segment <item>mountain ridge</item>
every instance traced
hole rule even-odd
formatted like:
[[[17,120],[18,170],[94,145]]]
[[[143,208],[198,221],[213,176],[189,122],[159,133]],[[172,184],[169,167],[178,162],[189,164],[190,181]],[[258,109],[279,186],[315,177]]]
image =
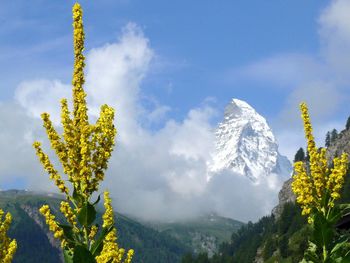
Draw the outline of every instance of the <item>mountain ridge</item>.
[[[24,262],[29,263],[42,263],[46,262],[55,263],[63,262],[59,243],[48,229],[44,218],[39,214],[38,209],[44,204],[48,204],[58,219],[62,222],[63,218],[59,211],[59,205],[63,198],[56,198],[63,196],[58,194],[45,193],[25,190],[17,190],[13,189],[0,191],[0,206],[4,211],[12,213],[13,221],[10,227],[9,236],[16,239],[18,244],[18,249],[15,254],[13,262],[18,263]],[[133,248],[136,252],[132,262],[139,263],[147,263],[155,262],[159,263],[168,262],[178,262],[184,253],[191,251],[191,249],[165,233],[161,233],[129,218],[115,212],[116,218],[116,226],[118,233],[118,244],[123,248],[128,249]],[[153,252],[157,249],[157,253]]]
[[[213,156],[212,162],[209,166],[210,171],[214,174],[222,170],[228,169],[237,174],[246,176],[253,181],[257,181],[261,178],[274,173],[284,177],[290,176],[292,170],[292,166],[287,157],[281,155],[278,150],[278,145],[274,135],[265,118],[246,102],[238,99],[233,98],[230,103],[226,106],[223,121],[220,122],[215,132],[216,140],[216,150]]]
[[[185,221],[176,223],[160,223],[148,224],[123,215],[115,212],[116,218],[116,226],[118,233],[118,244],[125,249],[133,248],[136,252],[133,262],[138,263],[147,263],[180,262],[181,257],[187,252],[196,253],[205,252],[211,254],[217,252],[221,242],[229,240],[231,233],[236,231],[244,223],[231,219],[225,218],[212,214],[198,219],[194,219],[190,222]],[[10,189],[12,190],[0,190],[0,207],[6,211],[11,212],[13,219],[9,233],[10,237],[15,238],[19,244],[19,248],[14,258],[14,263],[25,262],[32,263],[51,262],[55,263],[62,262],[62,255],[60,251],[60,243],[56,240],[48,229],[44,218],[39,214],[38,209],[44,204],[48,204],[58,219],[62,222],[63,218],[59,211],[59,205],[64,196],[60,194],[38,191]],[[37,250],[31,245],[40,246],[42,249]],[[101,213],[100,208],[97,213]]]

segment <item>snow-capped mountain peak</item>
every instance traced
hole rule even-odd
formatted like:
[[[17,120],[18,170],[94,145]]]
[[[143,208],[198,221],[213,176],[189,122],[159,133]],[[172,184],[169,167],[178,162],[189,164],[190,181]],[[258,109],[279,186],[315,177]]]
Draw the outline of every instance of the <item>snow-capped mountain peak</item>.
[[[267,176],[272,173],[284,176],[290,175],[291,169],[291,165],[289,161],[286,157],[280,155],[278,151],[278,145],[272,131],[265,118],[258,113],[247,103],[238,99],[234,99],[225,107],[224,120],[218,126],[216,133],[216,151],[213,157],[213,161],[209,168],[213,174],[221,170],[228,169],[238,174],[247,176],[254,181],[258,180],[262,176]]]

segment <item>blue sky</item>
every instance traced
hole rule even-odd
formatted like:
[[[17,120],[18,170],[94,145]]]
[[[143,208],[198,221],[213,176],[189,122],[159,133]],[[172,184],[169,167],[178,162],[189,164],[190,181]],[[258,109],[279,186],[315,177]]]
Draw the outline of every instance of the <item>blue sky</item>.
[[[350,0],[235,1],[170,1],[99,0],[80,2],[84,10],[84,20],[86,35],[86,87],[92,119],[96,117],[99,105],[108,103],[117,109],[116,123],[119,130],[116,149],[110,163],[106,185],[112,188],[119,211],[153,220],[162,216],[186,216],[209,208],[223,215],[243,220],[253,220],[271,210],[276,201],[278,189],[264,184],[256,188],[238,179],[220,192],[220,180],[209,186],[206,180],[207,166],[213,147],[213,130],[222,118],[225,105],[233,98],[245,100],[267,119],[279,141],[281,153],[292,159],[297,149],[305,144],[298,106],[301,101],[308,102],[318,142],[323,144],[325,132],[333,128],[342,129],[350,113],[348,109],[350,82],[350,25],[348,17],[350,10]],[[44,175],[31,147],[33,140],[46,141],[39,116],[44,111],[51,112],[54,123],[58,125],[60,97],[70,97],[70,82],[73,66],[71,12],[73,1],[8,0],[0,2],[0,116],[2,128],[0,132],[0,188],[20,187],[53,191],[54,187]],[[241,200],[248,192],[250,199],[242,213],[242,202],[224,204],[220,200]],[[153,208],[141,215],[145,206]]]
[[[211,1],[107,1],[82,1],[85,13],[85,22],[87,34],[87,50],[116,40],[125,24],[131,21],[140,26],[157,56],[152,69],[142,85],[143,92],[156,96],[161,102],[177,110],[170,113],[176,118],[182,118],[190,108],[201,103],[207,97],[215,97],[221,109],[232,97],[238,97],[247,101],[266,117],[272,117],[284,103],[287,91],[271,89],[271,83],[263,83],[256,81],[230,79],[230,71],[240,68],[262,59],[285,53],[317,54],[320,45],[317,20],[320,12],[329,1],[221,1],[215,4]],[[56,1],[33,1],[29,2],[16,0],[1,2],[1,16],[4,23],[0,30],[1,66],[1,99],[11,99],[17,84],[23,80],[42,77],[57,78],[69,82],[72,64],[71,47],[71,0],[63,3]]]

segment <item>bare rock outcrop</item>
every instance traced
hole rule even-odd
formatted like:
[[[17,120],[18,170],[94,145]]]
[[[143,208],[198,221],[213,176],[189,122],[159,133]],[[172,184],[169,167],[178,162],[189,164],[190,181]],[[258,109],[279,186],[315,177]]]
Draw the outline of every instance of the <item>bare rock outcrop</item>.
[[[285,203],[290,202],[295,202],[296,198],[291,188],[292,178],[291,178],[284,182],[284,183],[278,195],[279,201],[278,205],[274,208],[273,207],[272,213],[277,219],[281,214]]]

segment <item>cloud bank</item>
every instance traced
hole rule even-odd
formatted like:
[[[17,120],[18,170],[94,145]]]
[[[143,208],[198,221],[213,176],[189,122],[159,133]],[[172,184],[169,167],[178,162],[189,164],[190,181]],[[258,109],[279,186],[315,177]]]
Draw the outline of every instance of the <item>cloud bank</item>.
[[[205,100],[201,105],[190,110],[180,122],[167,118],[166,114],[171,108],[154,99],[150,102],[142,91],[142,81],[151,69],[155,56],[155,51],[151,48],[148,40],[137,25],[130,23],[124,28],[120,37],[116,42],[103,45],[87,52],[86,83],[85,88],[88,95],[88,104],[91,121],[96,119],[100,105],[107,103],[116,109],[116,125],[118,132],[116,146],[111,158],[105,181],[100,189],[110,189],[114,202],[116,211],[147,220],[174,220],[190,218],[200,214],[213,212],[243,221],[254,220],[270,212],[277,201],[278,183],[265,181],[254,185],[246,178],[224,171],[216,176],[208,184],[207,179],[209,172],[207,166],[214,148],[214,128],[211,120],[218,115],[218,110],[212,107],[209,100]],[[31,147],[33,140],[43,141],[47,151],[51,154],[40,118],[41,112],[49,112],[55,124],[59,126],[60,109],[59,104],[60,98],[71,98],[71,89],[68,83],[43,78],[21,82],[15,92],[15,101],[8,104],[0,104],[0,114],[6,128],[0,136],[0,144],[3,148],[0,158],[3,162],[1,166],[2,183],[6,185],[6,180],[22,180],[28,188],[53,191],[54,187],[40,166]],[[159,122],[164,124],[158,129],[149,128],[148,124]]]
[[[130,23],[123,30],[118,40],[93,49],[87,52],[86,87],[91,120],[95,120],[101,104],[107,103],[116,109],[117,142],[102,189],[107,188],[111,190],[116,210],[146,220],[173,220],[189,218],[202,213],[216,212],[222,215],[245,221],[258,219],[262,215],[268,214],[277,201],[277,194],[280,184],[279,180],[273,177],[254,185],[246,178],[224,171],[217,175],[208,183],[206,179],[209,172],[207,167],[214,144],[213,126],[211,120],[218,115],[218,110],[205,101],[201,105],[190,110],[182,120],[178,121],[168,118],[167,113],[171,108],[154,99],[150,99],[142,90],[142,82],[152,68],[152,64],[156,56],[143,32],[134,24]],[[350,8],[350,3],[345,0],[335,0],[321,13],[318,20],[320,41],[320,47],[318,56],[292,53],[280,54],[253,63],[232,72],[235,77],[253,79],[277,86],[287,91],[289,95],[284,102],[284,108],[278,115],[274,123],[283,153],[287,153],[291,160],[298,147],[304,145],[303,133],[297,105],[302,101],[308,101],[317,133],[316,136],[322,144],[325,132],[335,127],[339,129],[342,124],[336,121],[331,122],[326,119],[337,113],[350,99],[344,94],[349,91],[350,83],[348,71],[350,67],[350,58],[347,51],[350,41],[350,24],[347,18]],[[71,98],[70,84],[58,80],[44,78],[24,81],[16,89],[14,102],[0,103],[0,116],[4,128],[0,132],[0,162],[1,184],[8,185],[12,182],[22,181],[28,188],[53,191],[54,187],[39,165],[31,146],[35,138],[45,142],[48,150],[47,140],[39,118],[41,113],[45,111],[50,113],[55,123],[59,125],[59,100],[64,97]],[[153,123],[163,124],[157,129],[150,128]]]

